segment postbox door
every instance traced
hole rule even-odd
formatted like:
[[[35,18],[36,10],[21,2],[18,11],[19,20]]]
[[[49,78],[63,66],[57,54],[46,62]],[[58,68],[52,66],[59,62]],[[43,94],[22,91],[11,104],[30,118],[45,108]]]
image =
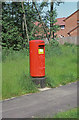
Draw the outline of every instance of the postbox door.
[[[45,76],[45,45],[39,45],[38,50],[38,57],[39,61],[38,59],[39,63],[39,73],[41,76]]]

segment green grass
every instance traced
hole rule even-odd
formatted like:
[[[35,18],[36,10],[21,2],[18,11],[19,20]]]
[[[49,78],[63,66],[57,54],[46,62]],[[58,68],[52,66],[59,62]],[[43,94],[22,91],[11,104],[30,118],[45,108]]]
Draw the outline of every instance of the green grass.
[[[60,112],[56,114],[53,118],[79,118],[77,115],[78,115],[77,112],[77,108],[75,108],[64,112]]]
[[[53,87],[59,86],[60,84],[64,85],[70,82],[73,82],[77,80],[77,50],[76,46],[71,46],[73,47],[69,46],[62,46],[56,49],[57,48],[49,48],[52,52],[46,56],[46,70],[47,82],[48,86]],[[55,50],[51,50],[53,49],[54,49]]]
[[[3,99],[12,97],[17,96],[24,94],[36,92],[38,91],[36,86],[34,84],[29,76],[29,56],[27,56],[27,51],[11,52],[7,57],[6,52],[7,51],[3,51],[3,55],[2,72],[2,95]],[[54,47],[46,46],[46,73],[47,81],[46,79],[47,86],[51,87],[55,87],[60,85],[60,84],[64,85],[70,82],[73,82],[77,80],[77,47],[75,46],[64,46]]]
[[[8,98],[24,94],[28,93],[32,93],[37,91],[37,90],[36,86],[32,83],[31,78],[29,76],[29,57],[25,55],[21,52],[20,53],[16,52],[18,53],[15,53],[15,56],[9,55],[5,61],[4,63],[3,61],[2,68],[2,79],[3,77],[2,84],[3,82],[2,89],[2,95],[3,99],[6,98]]]

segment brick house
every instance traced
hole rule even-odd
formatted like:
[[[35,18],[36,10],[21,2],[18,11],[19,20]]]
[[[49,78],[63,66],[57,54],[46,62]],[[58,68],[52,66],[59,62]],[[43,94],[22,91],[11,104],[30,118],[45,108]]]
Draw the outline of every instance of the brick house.
[[[72,14],[66,18],[59,18],[57,19],[57,23],[55,23],[60,25],[60,30],[56,33],[58,37],[62,37],[73,36],[79,36],[79,31],[78,33],[79,27],[79,9]]]
[[[65,33],[64,32],[65,26],[65,22],[64,21],[65,17],[61,18],[57,18],[57,22],[55,24],[59,25],[60,27],[60,29],[57,33],[56,31],[57,36],[62,38],[62,36],[63,38]]]

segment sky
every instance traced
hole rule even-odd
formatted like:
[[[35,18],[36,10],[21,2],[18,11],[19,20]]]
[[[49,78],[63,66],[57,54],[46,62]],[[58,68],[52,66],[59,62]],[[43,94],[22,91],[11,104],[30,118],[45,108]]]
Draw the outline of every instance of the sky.
[[[69,16],[79,9],[78,6],[79,8],[78,4],[79,5],[77,1],[75,2],[69,2],[65,1],[67,2],[62,3],[58,6],[54,4],[54,9],[56,6],[57,18],[68,17]],[[50,11],[50,6],[49,4],[48,9],[46,8],[48,7],[44,8],[44,11],[46,11],[49,9]],[[65,0],[63,0],[63,1],[64,1]]]
[[[78,9],[77,4],[77,2],[64,2],[64,5],[63,3],[59,5],[61,6],[55,6],[57,10],[57,15],[58,13],[57,18],[63,17],[67,17],[73,13]]]
[[[74,2],[67,2],[67,1],[63,3],[62,3],[58,6],[54,4],[54,7],[56,7],[57,13],[57,18],[68,17],[69,16],[73,13],[78,9],[79,9],[78,6],[78,2],[75,2],[72,0]],[[49,6],[48,9],[46,7],[45,11],[51,8]],[[63,1],[64,1],[65,0],[63,0]]]

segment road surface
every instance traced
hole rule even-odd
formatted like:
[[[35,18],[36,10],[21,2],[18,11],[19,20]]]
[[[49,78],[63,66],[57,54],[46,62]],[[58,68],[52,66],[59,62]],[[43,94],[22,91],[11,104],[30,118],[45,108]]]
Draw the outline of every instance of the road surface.
[[[18,97],[11,100],[7,100],[2,102],[2,112],[3,110],[2,114],[3,118],[36,118],[34,117],[43,118],[48,117],[50,118],[58,112],[61,112],[72,108],[77,107],[77,83],[75,83],[77,82],[73,83],[63,86],[61,86],[57,88],[53,88],[49,90],[37,93],[35,93],[31,94]]]

